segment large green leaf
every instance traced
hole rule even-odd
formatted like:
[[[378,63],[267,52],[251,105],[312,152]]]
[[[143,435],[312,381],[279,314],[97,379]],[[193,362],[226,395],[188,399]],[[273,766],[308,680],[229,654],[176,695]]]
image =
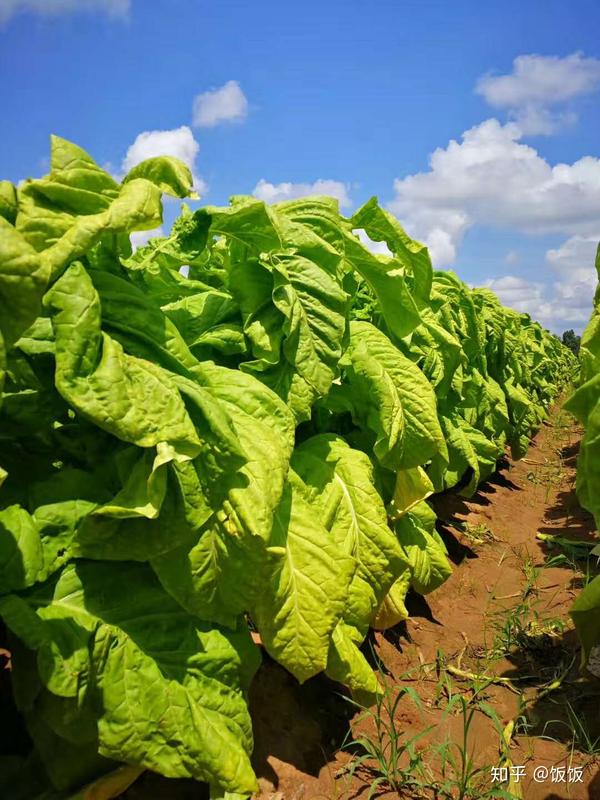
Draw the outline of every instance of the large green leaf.
[[[160,156],[144,160],[131,169],[125,177],[123,183],[140,178],[148,180],[158,187],[161,191],[180,198],[191,197],[197,200],[197,195],[193,191],[193,181],[191,172],[188,166],[178,159],[167,156]]]
[[[12,505],[0,511],[0,595],[27,588],[45,580],[60,569],[69,559],[73,550],[73,541],[77,528],[81,521],[96,508],[96,503],[80,498],[76,500],[64,500],[55,497],[47,502],[40,502],[32,515],[20,506]]]
[[[65,570],[54,587],[42,590],[19,608],[0,600],[0,613],[9,627],[29,646],[38,651],[37,662],[41,681],[50,692],[84,705],[87,697],[94,702],[99,753],[107,758],[137,764],[171,777],[189,777],[211,781],[230,791],[249,793],[257,787],[248,757],[252,747],[252,729],[243,694],[258,663],[248,632],[226,634],[189,616],[161,590],[149,569],[143,565],[82,562]]]
[[[39,314],[43,294],[49,275],[47,267],[32,248],[16,229],[0,215],[0,334],[3,338],[6,347],[12,345],[33,322]]]
[[[235,625],[239,615],[250,608],[261,589],[268,558],[266,547],[270,539],[274,515],[282,497],[293,441],[293,417],[279,398],[251,376],[233,372],[223,368],[204,364],[197,372],[200,380],[229,410],[236,433],[248,454],[248,460],[237,474],[222,478],[219,487],[225,494],[215,506],[216,512],[201,534],[192,532],[183,543],[153,560],[152,564],[164,587],[190,612],[225,625]]]
[[[344,399],[359,423],[372,431],[376,438],[373,448],[376,455],[383,465],[393,469],[405,469],[424,464],[437,453],[442,459],[447,457],[445,440],[438,420],[436,399],[432,387],[417,366],[397,349],[387,336],[367,322],[353,322],[351,326],[351,341],[345,375]]]
[[[348,234],[346,239],[345,256],[352,269],[366,280],[377,298],[382,314],[391,333],[399,339],[407,335],[418,326],[421,320],[415,300],[407,284],[403,268],[394,260],[373,254],[358,241],[352,234]]]
[[[34,584],[43,568],[43,552],[38,529],[30,515],[24,509],[17,506],[11,506],[0,511],[0,595],[13,591],[25,588]]]
[[[290,405],[298,421],[309,418],[313,400],[326,394],[336,374],[346,329],[347,295],[335,279],[315,263],[296,254],[275,256],[251,270],[244,264],[232,273],[231,280],[236,280],[234,293],[242,311],[245,331],[255,345],[254,351],[260,360],[245,363],[242,368],[251,370]],[[256,285],[252,285],[259,268],[262,272],[263,292],[259,293]]]
[[[408,562],[411,575],[411,584],[419,594],[427,594],[437,588],[448,578],[452,571],[447,555],[445,547],[434,527],[436,518],[435,514],[426,503],[422,502],[398,520],[395,527],[397,536]]]
[[[365,635],[374,612],[396,578],[405,567],[406,563],[396,538],[387,523],[386,509],[373,481],[373,466],[365,454],[349,447],[343,439],[334,435],[320,435],[307,440],[294,451],[292,465],[306,485],[311,504],[318,509],[322,520],[339,549],[352,557],[356,564],[356,570],[348,591],[343,617],[345,622],[352,625]]]
[[[582,506],[591,512],[596,520],[600,520],[600,471],[598,467],[600,463],[600,374],[592,381],[596,384],[597,399],[586,419],[585,432],[581,442],[581,446],[577,464],[577,493]]]
[[[353,639],[351,628],[340,621],[334,630],[329,652],[326,673],[331,678],[348,687],[356,701],[363,704],[370,704],[374,698],[381,690],[378,680],[367,660]]]
[[[491,474],[502,451],[497,444],[488,440],[486,436],[457,415],[453,415],[452,418],[440,417],[448,448],[449,460],[444,460],[438,457],[432,463],[429,473],[437,491],[456,486],[468,473],[468,478],[460,493],[469,496],[475,492],[479,483]]]
[[[153,363],[127,355],[120,344],[101,331],[101,310],[98,296],[86,271],[80,263],[74,263],[45,295],[45,304],[51,315],[56,341],[56,386],[67,402],[98,426],[126,441],[145,447],[151,447],[161,442],[168,442],[180,451],[193,455],[200,451],[200,441],[180,394],[167,373]]]
[[[16,187],[10,181],[0,180],[0,216],[13,225],[16,219],[18,205]]]
[[[379,206],[376,198],[372,198],[353,215],[351,222],[354,228],[364,229],[367,234],[372,240],[385,242],[394,255],[407,270],[412,279],[413,292],[419,306],[429,301],[433,276],[431,261],[426,247],[408,236],[398,221],[390,212],[386,211]]]
[[[119,341],[128,353],[161,365],[173,372],[186,375],[198,364],[177,328],[153,302],[145,293],[123,277],[99,270],[90,270],[89,276],[98,294],[100,302],[103,329]]]
[[[202,346],[212,346],[213,342],[210,338],[220,326],[227,324],[235,325],[239,315],[239,308],[229,293],[224,291],[211,289],[163,305],[162,310],[175,325],[190,348]],[[243,342],[243,334],[240,317],[239,331]],[[238,350],[244,353],[245,346]]]
[[[412,574],[411,570],[408,566],[400,575],[394,583],[380,605],[372,622],[373,627],[378,630],[384,630],[390,628],[407,619],[409,615],[405,605],[405,601],[406,595],[411,585]]]
[[[343,613],[346,598],[355,568],[355,561],[340,549],[307,498],[302,481],[291,472],[291,480],[286,485],[281,502],[276,512],[269,548],[270,561],[269,569],[251,612],[259,630],[267,651],[299,680],[304,681],[326,668],[332,634]]]

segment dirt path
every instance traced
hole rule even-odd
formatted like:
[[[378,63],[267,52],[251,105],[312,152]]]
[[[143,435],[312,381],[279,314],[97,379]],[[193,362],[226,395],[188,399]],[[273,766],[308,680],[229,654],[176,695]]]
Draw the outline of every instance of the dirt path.
[[[400,694],[391,730],[401,755],[387,765],[408,763],[403,742],[416,735],[412,772],[422,772],[421,784],[435,779],[447,788],[438,797],[482,797],[493,788],[491,766],[523,771],[519,789],[526,800],[599,800],[600,728],[600,689],[597,682],[580,678],[578,642],[567,612],[596,559],[585,558],[590,548],[545,543],[536,538],[537,532],[573,541],[593,542],[593,519],[578,506],[574,492],[576,455],[581,432],[569,416],[558,409],[537,434],[526,459],[513,463],[508,457],[472,499],[465,500],[451,493],[435,498],[442,533],[456,569],[446,584],[425,599],[412,597],[408,622],[372,639],[374,662],[387,672],[390,703]],[[256,679],[251,699],[256,738],[254,762],[261,786],[261,800],[368,797],[368,787],[381,776],[386,754],[359,764],[360,747],[338,750],[345,736],[366,736],[371,747],[388,742],[385,709],[358,722],[354,708],[336,692],[336,686],[319,677],[300,687],[277,665],[267,661]],[[461,748],[483,772],[469,776],[462,767]],[[434,796],[413,788],[413,793],[385,792],[377,796]],[[511,721],[515,721],[509,747],[501,744]],[[439,752],[447,754],[444,772]],[[471,791],[460,795],[466,782]]]

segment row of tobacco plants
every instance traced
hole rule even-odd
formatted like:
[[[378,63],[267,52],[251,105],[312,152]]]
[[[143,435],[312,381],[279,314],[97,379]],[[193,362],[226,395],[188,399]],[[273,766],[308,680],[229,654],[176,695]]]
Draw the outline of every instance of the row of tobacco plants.
[[[409,238],[396,219],[371,200],[348,219],[329,198],[301,199],[269,206],[251,197],[233,197],[228,207],[184,208],[170,234],[132,252],[129,234],[159,226],[162,194],[190,197],[191,176],[182,162],[157,157],[137,165],[119,184],[76,145],[53,137],[50,175],[20,184],[0,183],[0,614],[8,636],[14,697],[34,744],[31,757],[1,770],[14,795],[21,779],[47,781],[59,798],[124,762],[171,776],[207,781],[215,797],[254,792],[252,724],[245,697],[262,657],[257,638],[268,653],[301,682],[323,671],[364,702],[378,693],[378,681],[360,649],[369,627],[384,629],[407,617],[404,599],[409,589],[426,595],[444,581],[452,570],[427,497],[453,486],[468,496],[491,473],[507,445],[518,459],[574,365],[569,350],[525,315],[506,309],[489,290],[470,289],[451,272],[434,272],[426,248]],[[373,254],[363,233],[388,247],[390,256]]]
[[[581,369],[578,388],[564,405],[585,427],[577,463],[577,494],[581,505],[593,514],[597,528],[600,529],[600,244],[596,256],[596,268],[599,279],[591,318],[582,336],[580,352]],[[573,606],[571,614],[578,631],[582,646],[582,666],[589,665],[594,660],[593,675],[599,677],[600,655],[600,576],[596,576],[585,588]],[[600,546],[593,550],[594,555],[600,556]]]

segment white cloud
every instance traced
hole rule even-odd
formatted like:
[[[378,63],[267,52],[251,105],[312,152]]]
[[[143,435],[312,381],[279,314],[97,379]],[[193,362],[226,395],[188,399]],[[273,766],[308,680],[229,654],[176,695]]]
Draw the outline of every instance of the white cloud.
[[[477,81],[476,90],[493,107],[506,109],[517,123],[523,135],[550,134],[562,125],[576,122],[576,115],[571,111],[557,111],[553,108],[579,96],[596,91],[600,86],[600,60],[584,56],[578,52],[565,57],[533,55],[521,55],[514,59],[512,72],[504,75],[485,75]]]
[[[325,179],[319,179],[312,183],[301,183],[283,182],[276,185],[260,178],[252,193],[255,197],[269,203],[273,203],[288,200],[309,196],[320,195],[325,195],[337,198],[341,208],[348,208],[353,204],[349,196],[347,184],[335,180]]]
[[[566,57],[531,55],[521,55],[514,59],[512,73],[500,76],[486,75],[479,79],[476,89],[492,106],[503,108],[517,108],[532,104],[557,103],[595,90],[600,84],[600,60],[593,58],[586,58],[580,53],[574,53]]]
[[[134,251],[148,243],[151,238],[160,237],[164,236],[164,232],[162,226],[157,228],[146,231],[137,231],[130,234],[130,240]]]
[[[248,102],[238,82],[231,80],[218,89],[210,90],[196,96],[193,102],[193,126],[198,127],[212,127],[224,121],[239,121],[245,118],[248,112]]]
[[[585,324],[591,315],[593,299],[598,279],[595,267],[595,260],[600,234],[600,219],[596,235],[587,237],[575,236],[570,238],[557,249],[549,250],[546,254],[546,260],[559,279],[552,284],[553,296],[551,301],[554,314],[561,318],[573,321],[577,328]]]
[[[513,265],[520,261],[520,256],[518,252],[514,250],[511,250],[505,254],[504,260],[506,264]]]
[[[559,248],[548,250],[546,254],[546,260],[557,279],[548,283],[531,281],[512,275],[487,280],[484,285],[494,291],[504,304],[518,311],[527,313],[547,327],[558,332],[570,327],[580,331],[584,327],[590,317],[597,278],[594,262],[600,234],[600,229],[597,237],[574,236],[565,241]]]
[[[435,263],[442,266],[453,263],[463,235],[471,226],[479,224],[533,234],[555,233],[589,236],[596,232],[600,215],[600,159],[588,155],[571,164],[550,165],[534,148],[519,141],[522,134],[518,126],[512,123],[502,125],[497,119],[489,119],[463,133],[462,143],[452,139],[446,148],[439,148],[430,156],[430,170],[394,181],[395,197],[388,206],[402,221],[409,232],[429,245]]]
[[[196,173],[196,161],[199,150],[199,146],[189,126],[182,126],[178,129],[146,131],[139,134],[133,143],[128,149],[122,164],[123,173],[127,172],[143,160],[153,157],[163,155],[176,157],[182,160],[191,170],[194,180],[194,187],[199,194],[205,193],[207,189],[205,182]]]
[[[486,280],[483,285],[493,291],[499,298],[503,304],[519,312],[527,313],[534,317],[539,319],[539,312],[544,303],[544,283],[531,282],[517,276],[508,275],[503,277]]]
[[[595,280],[591,286],[588,281],[570,283],[566,282],[557,282],[553,284],[548,308],[544,309],[548,327],[557,327],[558,323],[562,323],[562,327],[573,327],[577,329],[583,328],[590,318],[592,310],[592,302],[596,284]]]
[[[194,163],[199,150],[199,146],[188,126],[181,126],[180,128],[169,130],[162,130],[146,131],[139,134],[132,145],[128,149],[123,162],[123,170],[128,171],[141,162],[146,159],[160,155],[176,156],[182,160],[191,167]]]
[[[595,259],[600,237],[600,220],[599,218],[596,236],[574,236],[565,241],[559,248],[547,250],[546,260],[555,271],[564,279],[569,279],[573,281],[589,281],[596,278]]]
[[[556,282],[551,286],[510,275],[499,278],[487,280],[484,285],[496,293],[503,304],[519,312],[526,313],[546,327],[559,333],[568,327],[580,331],[586,324],[591,314],[593,290],[588,284]]]
[[[0,24],[7,22],[10,18],[19,13],[24,12],[37,13],[46,16],[50,16],[83,11],[102,11],[113,17],[127,17],[130,9],[130,0],[0,0]]]
[[[528,106],[511,112],[511,116],[523,136],[548,135],[556,133],[559,129],[577,123],[577,115],[571,111],[557,111],[542,107]]]

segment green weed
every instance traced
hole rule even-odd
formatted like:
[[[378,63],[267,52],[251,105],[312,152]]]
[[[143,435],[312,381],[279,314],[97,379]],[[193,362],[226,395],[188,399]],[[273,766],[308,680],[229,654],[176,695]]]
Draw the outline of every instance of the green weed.
[[[380,673],[383,690],[373,707],[368,708],[353,700],[348,700],[361,712],[357,722],[358,727],[367,723],[369,732],[365,732],[354,738],[346,739],[341,748],[355,753],[344,771],[350,779],[356,775],[369,784],[368,800],[377,792],[384,789],[398,792],[408,789],[416,789],[426,781],[427,770],[421,753],[417,748],[417,743],[433,729],[433,724],[408,737],[396,722],[399,705],[406,698],[410,699],[416,708],[422,712],[423,708],[420,697],[411,686],[400,686],[392,689]]]
[[[503,787],[489,785],[492,765],[476,765],[474,755],[476,747],[472,731],[473,719],[478,712],[485,713],[493,722],[499,734],[499,750],[502,758],[506,758],[507,746],[504,742],[500,720],[491,707],[476,696],[486,688],[475,681],[471,687],[472,695],[468,700],[461,691],[455,689],[448,674],[444,669],[445,656],[438,650],[438,677],[434,705],[442,710],[442,716],[436,725],[427,725],[409,737],[399,725],[398,710],[402,700],[409,699],[418,712],[425,713],[421,699],[411,686],[390,687],[384,680],[382,694],[373,707],[367,708],[354,701],[349,701],[361,712],[357,724],[366,731],[344,742],[342,748],[353,753],[352,759],[342,772],[350,780],[355,776],[369,785],[367,800],[381,792],[394,791],[399,797],[426,798],[433,800],[482,800],[494,798],[505,800],[515,800],[515,795]],[[457,714],[462,716],[461,736],[454,742],[448,734],[440,744],[428,743],[428,756],[426,764],[419,743],[449,716]]]
[[[596,736],[590,731],[586,717],[577,713],[570,702],[566,699],[565,706],[568,717],[568,721],[562,720],[551,720],[545,723],[542,736],[553,741],[557,741],[554,737],[546,736],[546,730],[551,726],[559,726],[566,727],[569,733],[569,742],[572,750],[577,751],[591,757],[596,757],[600,756],[600,735]]]

